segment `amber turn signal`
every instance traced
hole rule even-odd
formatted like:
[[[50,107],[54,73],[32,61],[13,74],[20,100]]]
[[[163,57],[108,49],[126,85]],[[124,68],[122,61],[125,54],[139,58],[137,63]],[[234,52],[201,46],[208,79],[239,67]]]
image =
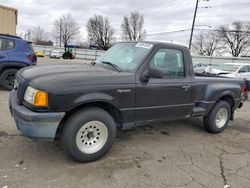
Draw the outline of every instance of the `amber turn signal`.
[[[38,91],[35,95],[34,102],[34,106],[43,107],[47,107],[48,105],[48,94],[46,92],[42,91]]]

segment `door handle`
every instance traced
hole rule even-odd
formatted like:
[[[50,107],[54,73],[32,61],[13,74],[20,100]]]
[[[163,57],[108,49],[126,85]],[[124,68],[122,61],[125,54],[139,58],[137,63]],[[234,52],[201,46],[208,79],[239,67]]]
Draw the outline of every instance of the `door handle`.
[[[5,58],[5,56],[0,55],[0,58]]]
[[[187,91],[192,87],[189,85],[185,85],[183,87],[182,85],[182,89],[185,91]]]

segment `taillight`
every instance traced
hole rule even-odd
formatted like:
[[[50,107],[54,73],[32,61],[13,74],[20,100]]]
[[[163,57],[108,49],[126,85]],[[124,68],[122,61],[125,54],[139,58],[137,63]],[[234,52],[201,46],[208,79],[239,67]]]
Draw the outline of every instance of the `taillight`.
[[[243,83],[241,89],[241,93],[244,93],[246,89],[246,87],[245,83]]]
[[[34,55],[30,54],[29,56],[28,54],[28,58],[31,62],[35,63],[37,60],[37,59],[36,55]]]

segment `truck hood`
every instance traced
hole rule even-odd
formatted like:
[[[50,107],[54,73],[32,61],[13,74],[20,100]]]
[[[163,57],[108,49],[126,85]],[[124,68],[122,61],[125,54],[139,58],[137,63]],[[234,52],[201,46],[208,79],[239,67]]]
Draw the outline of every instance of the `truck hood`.
[[[96,65],[94,66],[86,64],[79,64],[63,65],[58,65],[34,66],[25,68],[18,72],[18,76],[22,77],[28,84],[37,89],[46,90],[55,87],[65,88],[90,86],[97,85],[105,85],[120,84],[133,83],[134,78],[133,73],[122,72],[118,72],[107,68],[104,68],[103,65]]]

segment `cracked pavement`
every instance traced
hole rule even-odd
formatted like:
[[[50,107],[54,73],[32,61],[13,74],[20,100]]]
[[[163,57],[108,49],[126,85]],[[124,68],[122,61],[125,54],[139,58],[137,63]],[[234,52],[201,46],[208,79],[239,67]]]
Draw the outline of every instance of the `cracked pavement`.
[[[219,188],[223,188],[225,184],[233,188],[250,188],[250,119],[249,114],[250,106],[250,102],[246,102],[242,109],[238,110],[235,115],[235,120],[232,126],[228,127],[223,133],[215,135],[205,132],[202,127],[202,119],[197,118],[193,119],[174,121],[162,124],[150,125],[119,133],[114,145],[110,152],[102,159],[95,162],[82,164],[71,161],[63,152],[60,148],[59,142],[39,142],[31,140],[22,136],[20,132],[16,129],[14,122],[9,113],[8,108],[8,92],[0,89],[0,188],[4,186],[13,187],[36,187],[40,188],[51,187],[97,187],[108,188],[113,187],[122,188],[133,187],[196,188],[204,187]]]

